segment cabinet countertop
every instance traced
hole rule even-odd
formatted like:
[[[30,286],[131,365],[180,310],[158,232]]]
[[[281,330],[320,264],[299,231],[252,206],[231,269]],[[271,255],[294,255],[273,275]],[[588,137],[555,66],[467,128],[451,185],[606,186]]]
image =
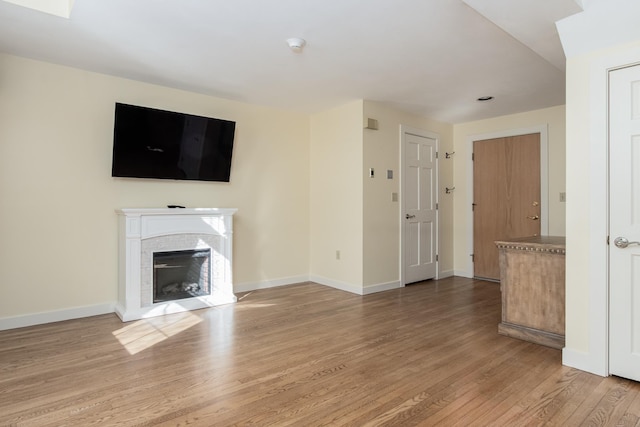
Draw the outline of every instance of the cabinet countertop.
[[[560,253],[565,254],[565,236],[528,236],[530,237],[525,237],[501,240],[496,241],[495,243],[498,248],[535,251]]]

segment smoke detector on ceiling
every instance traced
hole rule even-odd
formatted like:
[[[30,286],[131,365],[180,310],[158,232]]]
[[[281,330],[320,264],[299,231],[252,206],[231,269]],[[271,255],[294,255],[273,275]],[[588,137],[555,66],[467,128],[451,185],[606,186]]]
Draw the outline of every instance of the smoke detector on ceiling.
[[[302,52],[302,50],[306,44],[306,40],[299,38],[291,38],[287,39],[287,42],[292,51],[298,53]]]

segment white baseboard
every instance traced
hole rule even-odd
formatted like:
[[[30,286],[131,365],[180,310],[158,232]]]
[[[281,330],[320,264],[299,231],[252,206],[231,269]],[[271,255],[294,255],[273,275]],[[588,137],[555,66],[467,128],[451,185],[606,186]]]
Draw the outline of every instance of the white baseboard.
[[[11,317],[0,318],[0,330],[5,330],[25,327],[68,320],[93,316],[111,313],[114,313],[115,302],[109,303],[81,307],[77,307],[66,309],[48,312],[30,314]]]
[[[295,276],[291,277],[258,282],[250,282],[238,284],[234,284],[234,292],[247,292],[256,290],[261,289],[265,289],[282,286],[306,282],[310,281],[309,276]]]
[[[122,310],[116,311],[117,302],[109,303],[83,307],[78,307],[48,312],[37,313],[10,317],[0,318],[0,331],[62,321],[111,313],[116,313],[122,319]],[[253,290],[269,288],[310,281],[308,276],[297,276],[267,281],[238,284],[234,285],[234,292],[245,292]]]
[[[595,363],[594,358],[588,353],[582,352],[565,347],[562,350],[562,364],[574,368],[597,375],[605,377],[609,375],[605,366],[601,363]]]
[[[0,318],[0,330],[6,330],[87,317],[116,312],[116,302],[82,307],[77,307],[55,311]],[[399,281],[384,283],[364,287],[318,276],[293,276],[284,278],[259,282],[249,282],[234,285],[234,292],[247,292],[260,289],[264,289],[312,281],[319,284],[359,295],[366,295],[402,287]],[[449,271],[440,273],[440,278],[451,277],[454,273]]]
[[[366,295],[402,287],[401,283],[397,281],[366,286],[364,287],[334,280],[319,276],[311,276],[308,280],[322,285],[359,295]]]
[[[447,270],[445,271],[441,271],[438,276],[438,280],[444,279],[447,278],[452,277],[455,275],[454,270]]]
[[[473,274],[469,272],[466,270],[454,270],[453,275],[456,276],[468,278],[473,278]]]
[[[365,286],[362,291],[362,295],[366,295],[385,291],[399,288],[403,287],[399,281],[391,282],[373,285]]]
[[[362,286],[350,284],[319,276],[312,275],[309,278],[310,281],[326,286],[359,295],[363,295],[363,290]]]

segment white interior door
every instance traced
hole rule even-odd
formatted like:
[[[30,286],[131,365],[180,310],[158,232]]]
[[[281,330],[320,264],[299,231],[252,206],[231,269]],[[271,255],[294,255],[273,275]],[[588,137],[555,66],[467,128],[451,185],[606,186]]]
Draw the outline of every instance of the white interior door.
[[[609,255],[610,260],[609,287],[610,296],[609,321],[609,351],[610,373],[616,375],[640,381],[640,66],[636,66],[610,72],[609,118],[610,124],[609,147],[609,199],[610,240]]]
[[[402,216],[403,226],[403,280],[405,284],[435,278],[437,273],[437,136],[426,132],[402,130],[403,158]]]

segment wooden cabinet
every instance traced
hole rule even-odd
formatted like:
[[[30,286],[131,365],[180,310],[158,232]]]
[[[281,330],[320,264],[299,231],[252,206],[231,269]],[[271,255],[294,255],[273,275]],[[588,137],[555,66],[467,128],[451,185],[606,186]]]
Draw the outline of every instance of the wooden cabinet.
[[[537,236],[495,242],[499,250],[502,302],[502,320],[497,330],[501,334],[556,348],[564,348],[565,320],[565,238],[556,236]]]

